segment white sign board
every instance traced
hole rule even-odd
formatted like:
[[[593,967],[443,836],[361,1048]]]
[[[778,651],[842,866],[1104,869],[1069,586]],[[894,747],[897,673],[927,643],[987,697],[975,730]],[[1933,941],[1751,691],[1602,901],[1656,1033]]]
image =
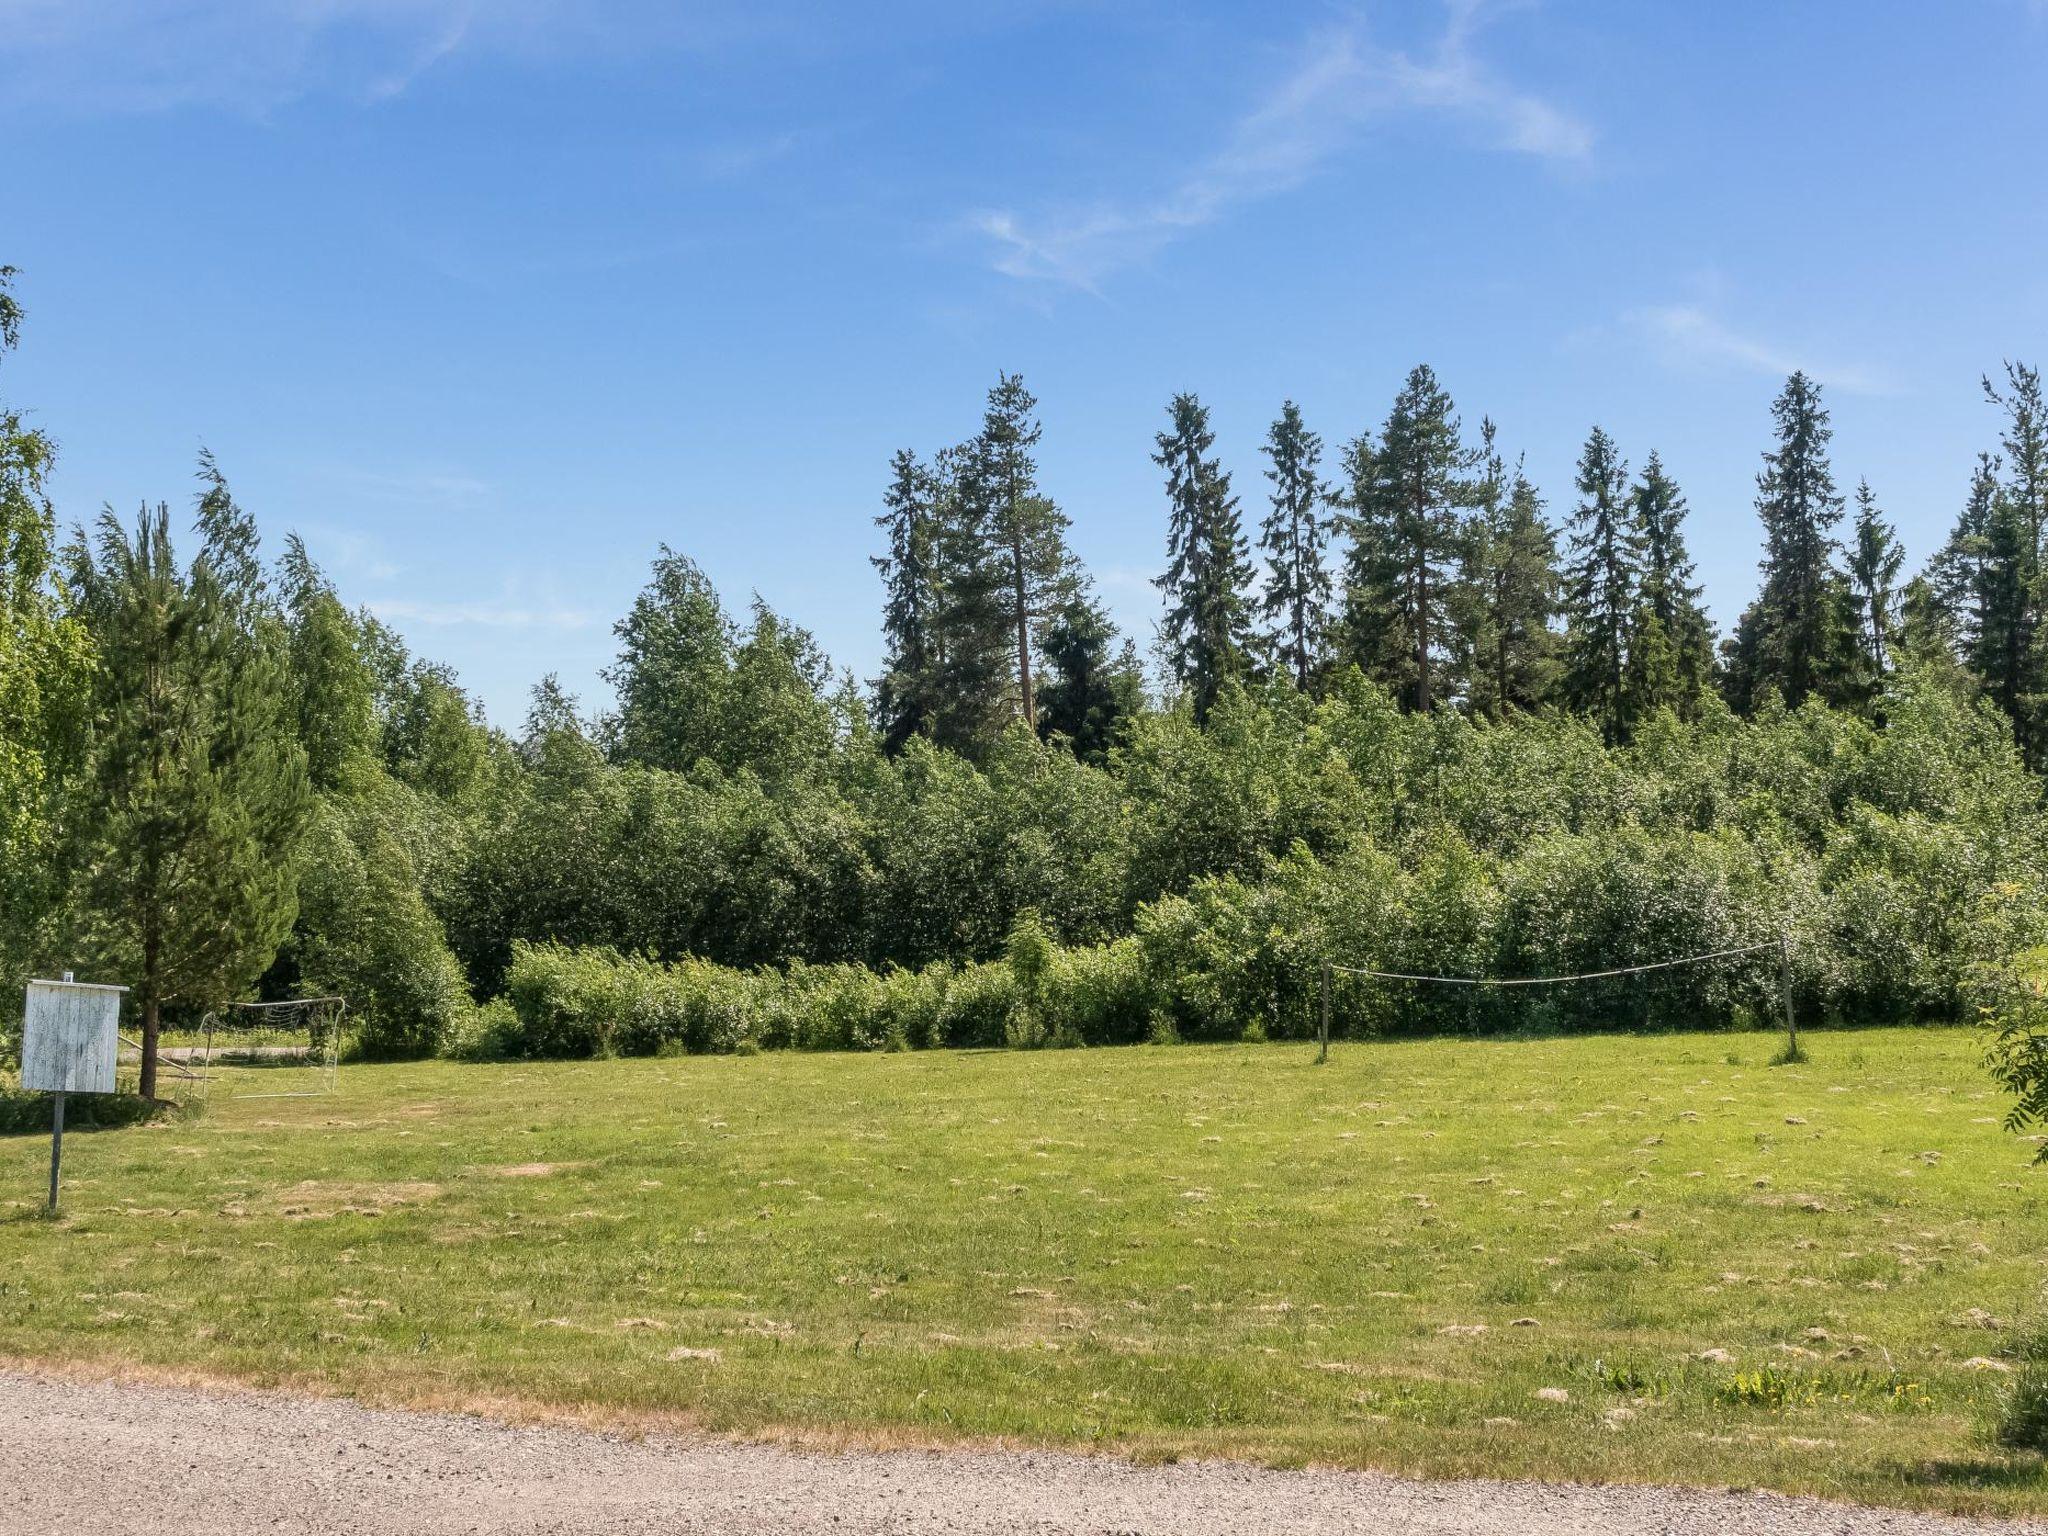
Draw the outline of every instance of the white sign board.
[[[63,1093],[114,1093],[120,999],[127,988],[62,981],[32,980],[27,985],[23,1038],[21,1084],[24,1089]]]

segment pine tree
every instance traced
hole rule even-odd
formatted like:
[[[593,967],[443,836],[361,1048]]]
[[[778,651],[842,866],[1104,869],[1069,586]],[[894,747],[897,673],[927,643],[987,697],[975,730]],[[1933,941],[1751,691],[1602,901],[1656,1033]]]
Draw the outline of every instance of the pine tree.
[[[154,1096],[157,1041],[165,1008],[222,1003],[253,983],[273,960],[297,913],[295,853],[309,821],[311,795],[283,657],[282,625],[265,600],[254,558],[254,528],[210,463],[203,466],[202,548],[188,571],[178,567],[165,506],[144,510],[133,535],[109,512],[102,517],[94,546],[80,537],[68,554],[71,585],[104,659],[95,679],[93,751],[74,811],[85,942],[112,974],[131,976],[142,1029],[141,1093]]]
[[[1607,434],[1596,425],[1581,452],[1575,481],[1581,498],[1569,523],[1565,578],[1566,633],[1563,690],[1567,704],[1597,721],[1609,741],[1625,739],[1631,720],[1630,659],[1642,593],[1643,535],[1637,520],[1638,503],[1628,494],[1627,468]]]
[[[1699,696],[1713,678],[1714,630],[1701,602],[1703,588],[1692,581],[1695,571],[1682,528],[1689,511],[1682,493],[1663,467],[1659,454],[1653,449],[1632,492],[1635,519],[1643,540],[1642,599],[1647,610],[1642,639],[1646,659],[1638,671],[1635,706],[1638,713],[1668,705],[1689,716]],[[1648,656],[1660,652],[1669,660],[1661,683],[1652,680]]]
[[[1857,602],[1859,631],[1873,677],[1882,681],[1894,668],[1892,637],[1897,626],[1900,595],[1897,581],[1905,558],[1892,526],[1885,520],[1867,480],[1861,480],[1857,488],[1853,540],[1847,552],[1847,570]]]
[[[1312,687],[1324,666],[1332,586],[1325,558],[1330,490],[1318,474],[1323,444],[1320,437],[1307,429],[1297,404],[1286,401],[1279,419],[1272,424],[1263,451],[1272,466],[1264,473],[1271,484],[1271,509],[1262,526],[1260,545],[1267,553],[1269,572],[1260,606],[1270,626],[1268,647],[1275,661],[1304,692]]]
[[[1467,478],[1476,456],[1464,447],[1453,403],[1426,364],[1412,370],[1391,408],[1376,445],[1363,435],[1347,448],[1345,463],[1351,479],[1346,526],[1352,538],[1345,579],[1345,655],[1390,690],[1405,707],[1427,713],[1443,695],[1438,672],[1454,641],[1447,610],[1462,545],[1461,511],[1476,494]]]
[[[931,732],[938,665],[934,633],[938,601],[936,540],[937,484],[930,470],[907,449],[897,451],[891,462],[891,482],[884,498],[885,512],[875,521],[886,533],[888,553],[871,559],[884,583],[883,629],[886,651],[883,676],[875,683],[877,723],[885,750],[894,754],[913,736]]]
[[[1053,613],[1045,623],[1041,640],[1047,675],[1040,692],[1038,727],[1042,737],[1066,737],[1076,755],[1085,761],[1101,763],[1118,738],[1124,723],[1144,707],[1142,673],[1135,648],[1126,640],[1119,647],[1116,630],[1098,601],[1081,595]]]
[[[1214,439],[1205,409],[1194,394],[1182,392],[1168,404],[1171,430],[1157,434],[1154,462],[1164,469],[1170,510],[1167,571],[1155,581],[1167,598],[1161,641],[1174,677],[1190,693],[1196,718],[1204,721],[1227,680],[1249,675],[1251,638],[1247,594],[1253,572],[1228,474],[1210,454]]]
[[[1558,638],[1551,625],[1559,597],[1555,536],[1544,515],[1541,499],[1518,463],[1511,478],[1494,444],[1495,428],[1490,419],[1482,423],[1481,474],[1476,508],[1469,524],[1456,627],[1469,649],[1465,661],[1473,709],[1496,720],[1513,711],[1533,711],[1548,702],[1556,684]]]
[[[1832,433],[1818,383],[1795,371],[1772,406],[1778,446],[1764,455],[1765,467],[1759,474],[1757,508],[1766,536],[1761,591],[1738,625],[1738,641],[1731,654],[1741,664],[1729,674],[1731,701],[1750,708],[1765,688],[1773,688],[1795,706],[1814,694],[1832,700],[1852,683],[1841,674],[1845,660],[1854,656],[1853,633],[1845,633],[1846,610],[1835,565],[1833,530],[1844,512],[1826,452]]]

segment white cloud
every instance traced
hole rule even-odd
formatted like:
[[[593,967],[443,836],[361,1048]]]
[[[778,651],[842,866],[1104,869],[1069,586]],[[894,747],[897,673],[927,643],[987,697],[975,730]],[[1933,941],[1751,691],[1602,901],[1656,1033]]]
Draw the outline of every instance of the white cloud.
[[[1885,394],[1897,392],[1897,383],[1885,370],[1824,361],[1736,329],[1699,304],[1679,303],[1637,309],[1627,317],[1636,330],[1647,337],[1670,361],[1695,366],[1725,367],[1780,378],[1801,370],[1819,382],[1850,393]]]
[[[1292,189],[1316,174],[1374,121],[1404,113],[1437,113],[1461,122],[1494,147],[1557,163],[1583,163],[1593,151],[1593,131],[1577,117],[1497,77],[1472,51],[1479,9],[1471,0],[1454,0],[1442,36],[1423,56],[1375,46],[1356,22],[1311,37],[1295,70],[1256,108],[1237,120],[1223,145],[1197,172],[1159,196],[1023,216],[1008,208],[983,211],[969,223],[995,244],[994,267],[1006,275],[1096,291],[1106,274],[1147,257],[1184,234],[1220,219],[1237,206]]]

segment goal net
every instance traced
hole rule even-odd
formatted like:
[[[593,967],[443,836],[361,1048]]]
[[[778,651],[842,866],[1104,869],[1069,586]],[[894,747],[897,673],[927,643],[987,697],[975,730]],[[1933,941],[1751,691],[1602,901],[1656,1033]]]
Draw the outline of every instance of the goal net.
[[[1705,1005],[1718,1014],[1737,1006],[1760,1024],[1783,1023],[1792,1059],[1797,1057],[1797,1027],[1793,1012],[1789,940],[1780,939],[1565,974],[1511,975],[1448,975],[1325,963],[1325,1020],[1329,1017],[1332,982],[1351,994],[1338,1002],[1347,1011],[1384,1019],[1391,1013],[1438,1028],[1468,1033],[1518,1029],[1641,1029],[1682,1025]]]
[[[230,1097],[279,1097],[330,1094],[335,1091],[346,1002],[339,996],[269,1002],[228,1004],[205,1015],[199,1040],[183,1049],[187,1064],[223,1086]]]

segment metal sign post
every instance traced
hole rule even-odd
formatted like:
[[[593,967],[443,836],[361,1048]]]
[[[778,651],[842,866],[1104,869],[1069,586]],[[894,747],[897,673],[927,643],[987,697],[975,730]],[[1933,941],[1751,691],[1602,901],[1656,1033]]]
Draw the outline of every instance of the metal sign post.
[[[1320,1012],[1318,1065],[1328,1062],[1329,1050],[1331,999],[1331,966],[1326,960],[1321,967],[1321,1007]]]
[[[1786,1060],[1796,1063],[1800,1058],[1797,1025],[1794,1011],[1790,932],[1781,929],[1778,942],[1781,991],[1784,1020],[1788,1039]]]
[[[57,1210],[61,1161],[65,1103],[66,1096],[62,1091],[53,1095],[53,1125],[48,1207],[49,1212],[54,1215]]]

